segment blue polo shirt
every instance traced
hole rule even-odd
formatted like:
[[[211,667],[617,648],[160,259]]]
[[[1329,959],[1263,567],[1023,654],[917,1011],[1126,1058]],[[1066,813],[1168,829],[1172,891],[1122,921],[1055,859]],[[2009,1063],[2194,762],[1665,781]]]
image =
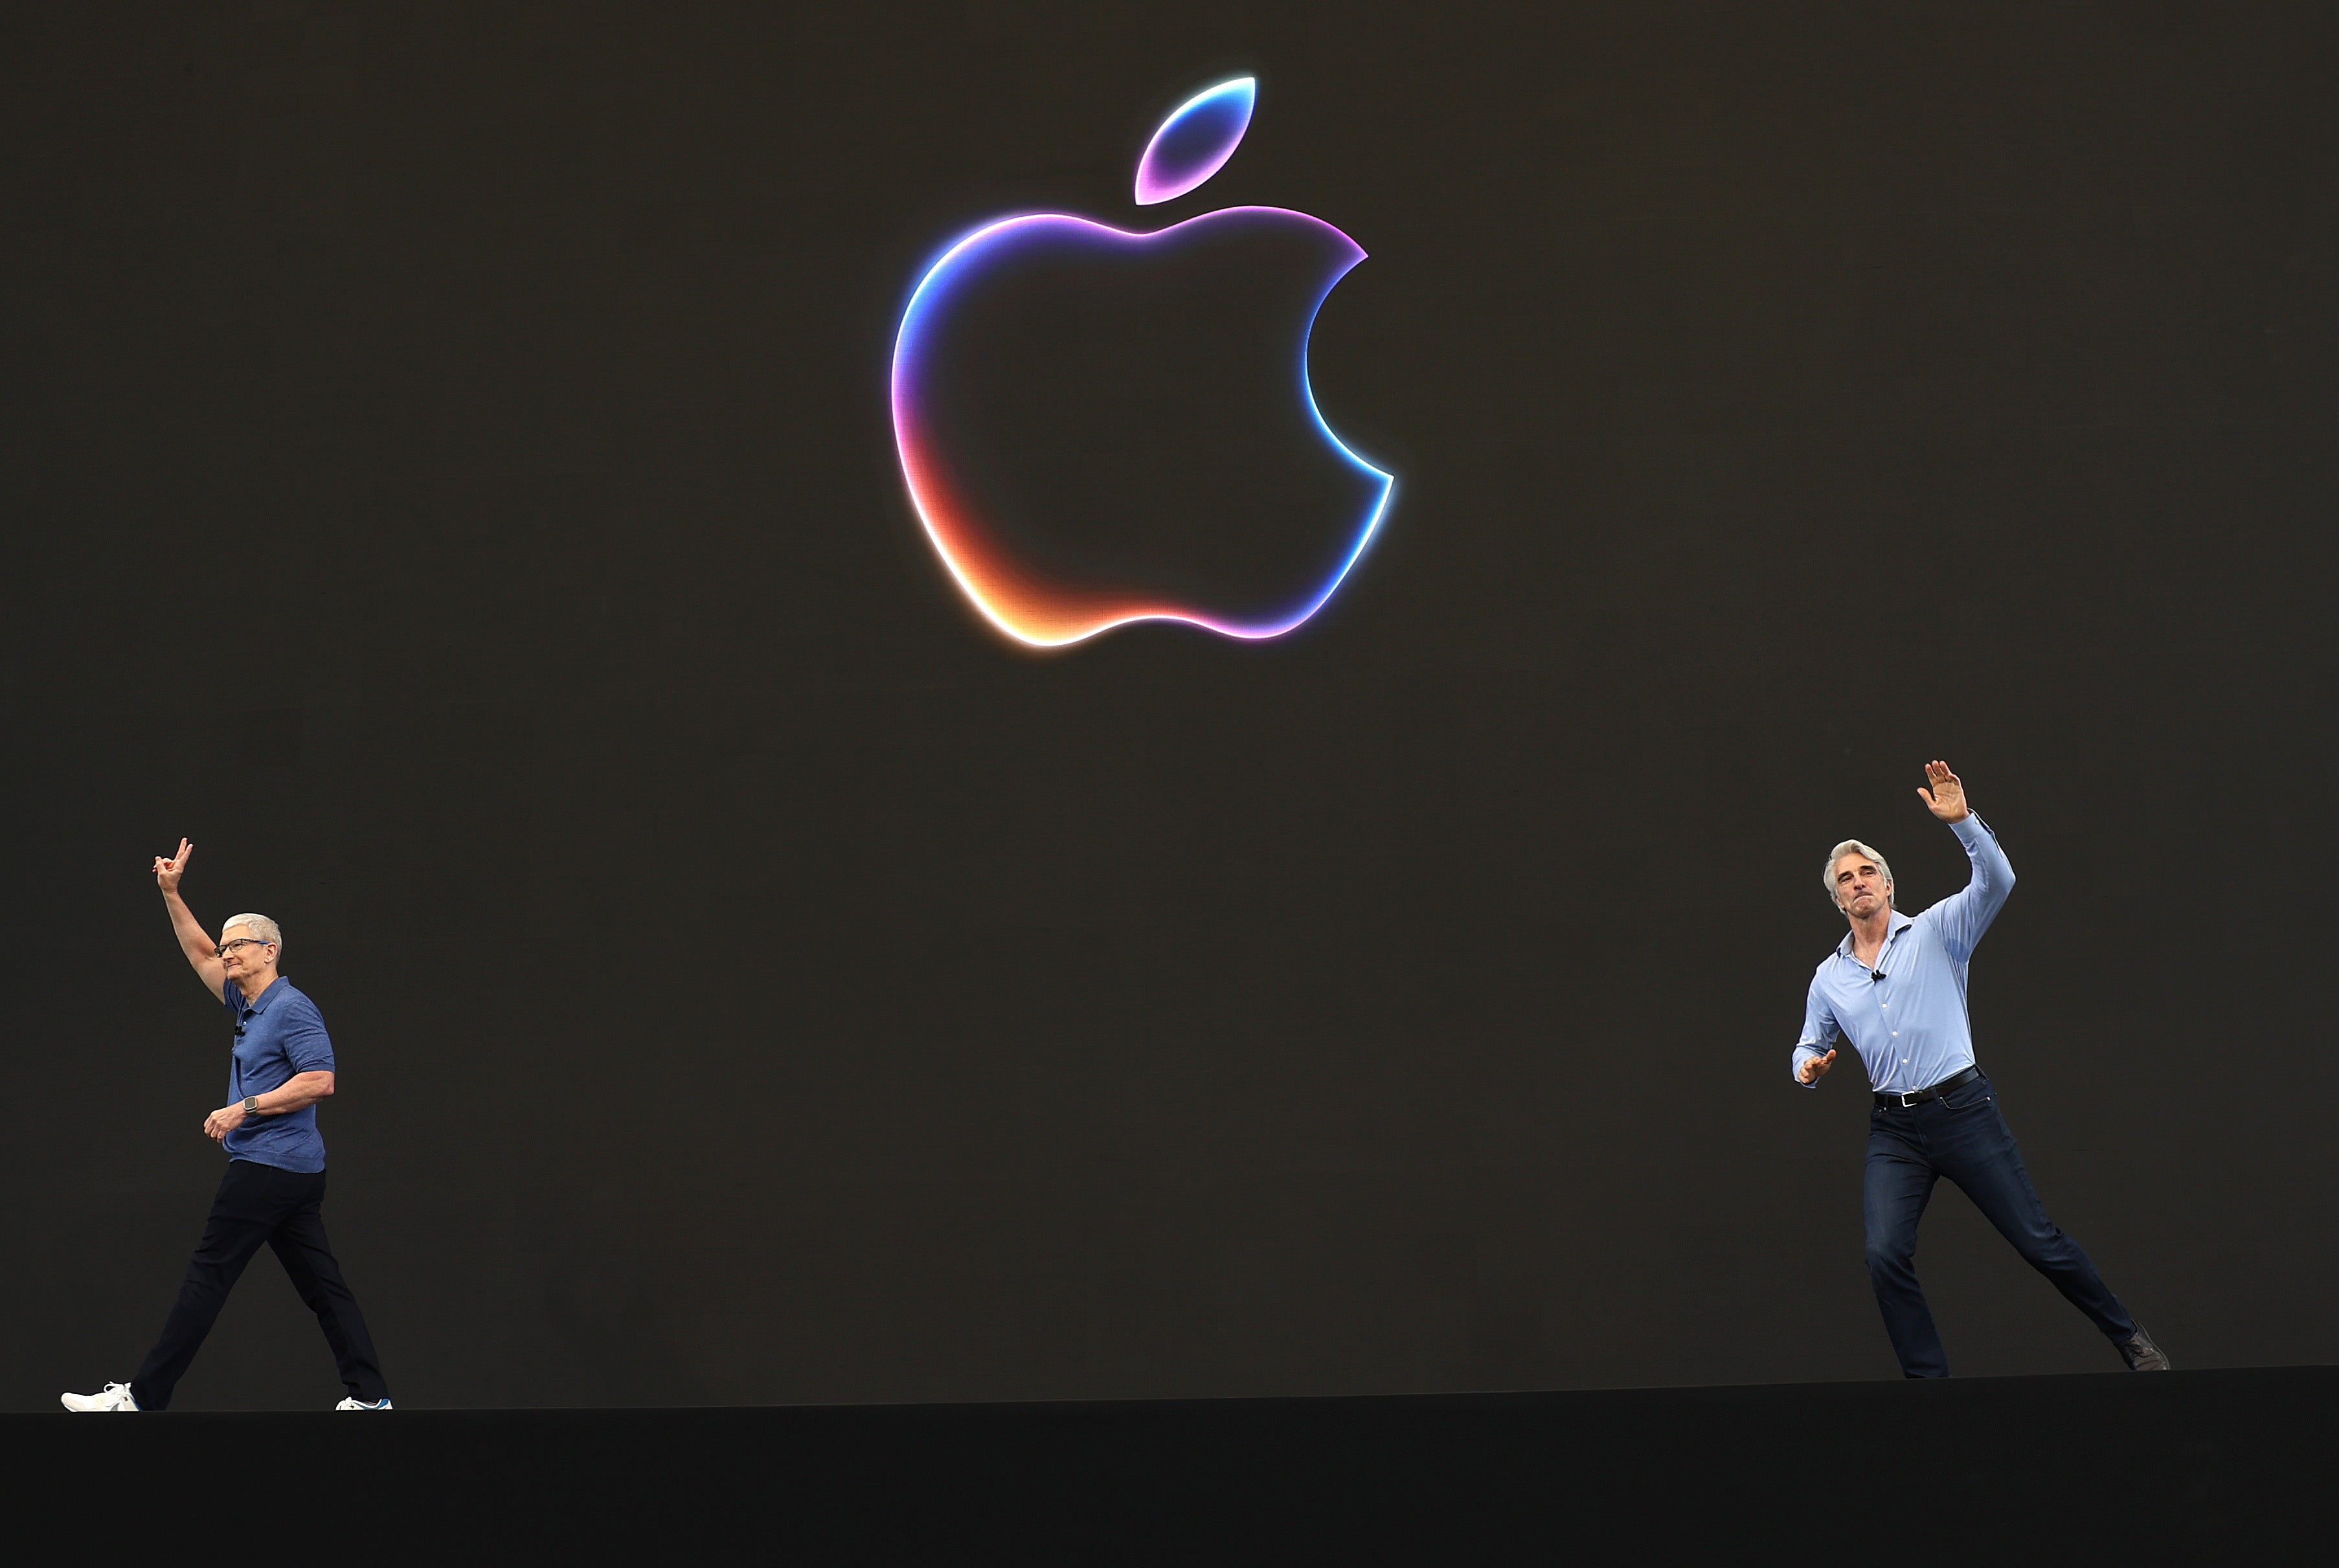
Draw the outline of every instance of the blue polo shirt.
[[[232,1051],[229,1103],[239,1104],[247,1097],[269,1093],[302,1071],[335,1071],[335,1056],[320,1011],[310,999],[280,976],[252,1002],[232,980],[224,982],[222,999],[236,1026]],[[314,1103],[287,1115],[248,1117],[224,1141],[229,1157],[300,1172],[318,1172],[325,1169],[325,1148],[317,1128]]]

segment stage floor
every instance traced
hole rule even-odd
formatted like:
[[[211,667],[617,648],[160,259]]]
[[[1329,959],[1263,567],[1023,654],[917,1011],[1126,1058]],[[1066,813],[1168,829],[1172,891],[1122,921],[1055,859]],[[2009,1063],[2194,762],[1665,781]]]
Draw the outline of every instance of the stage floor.
[[[222,1548],[286,1529],[326,1556],[442,1551],[528,1554],[556,1549],[741,1550],[832,1560],[992,1549],[1105,1563],[1359,1555],[1447,1562],[1776,1549],[1897,1564],[1964,1558],[2244,1562],[2322,1554],[2339,1366],[1951,1381],[1318,1399],[673,1409],[165,1415],[126,1423],[26,1414],[0,1416],[15,1515],[171,1553],[209,1539]]]

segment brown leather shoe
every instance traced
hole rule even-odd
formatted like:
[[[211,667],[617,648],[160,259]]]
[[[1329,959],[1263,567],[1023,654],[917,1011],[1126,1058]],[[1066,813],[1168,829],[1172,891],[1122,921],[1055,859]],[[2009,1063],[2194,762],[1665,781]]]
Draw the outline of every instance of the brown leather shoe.
[[[2167,1357],[2151,1339],[2146,1331],[2139,1326],[2133,1336],[2117,1346],[2129,1370],[2142,1372],[2171,1370],[2171,1365]]]

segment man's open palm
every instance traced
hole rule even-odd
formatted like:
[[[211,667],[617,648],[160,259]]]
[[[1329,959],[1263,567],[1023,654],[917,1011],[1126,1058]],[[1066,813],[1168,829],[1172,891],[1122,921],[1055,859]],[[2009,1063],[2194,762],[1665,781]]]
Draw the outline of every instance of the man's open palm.
[[[1962,820],[1970,814],[1961,782],[1944,761],[1935,760],[1925,764],[1930,788],[1920,787],[1918,792],[1934,816],[1946,823],[1954,823]]]

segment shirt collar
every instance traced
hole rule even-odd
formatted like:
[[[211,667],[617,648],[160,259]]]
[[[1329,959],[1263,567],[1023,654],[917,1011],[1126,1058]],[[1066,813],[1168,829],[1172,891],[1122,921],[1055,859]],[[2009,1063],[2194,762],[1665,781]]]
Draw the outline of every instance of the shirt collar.
[[[287,983],[286,978],[281,975],[263,991],[259,998],[246,1002],[246,1013],[262,1013],[271,1000]]]
[[[1897,908],[1893,911],[1888,932],[1888,942],[1913,923],[1916,916],[1900,911]],[[1850,930],[1840,942],[1837,951],[1840,955],[1846,958],[1851,958],[1853,954],[1853,938]]]

